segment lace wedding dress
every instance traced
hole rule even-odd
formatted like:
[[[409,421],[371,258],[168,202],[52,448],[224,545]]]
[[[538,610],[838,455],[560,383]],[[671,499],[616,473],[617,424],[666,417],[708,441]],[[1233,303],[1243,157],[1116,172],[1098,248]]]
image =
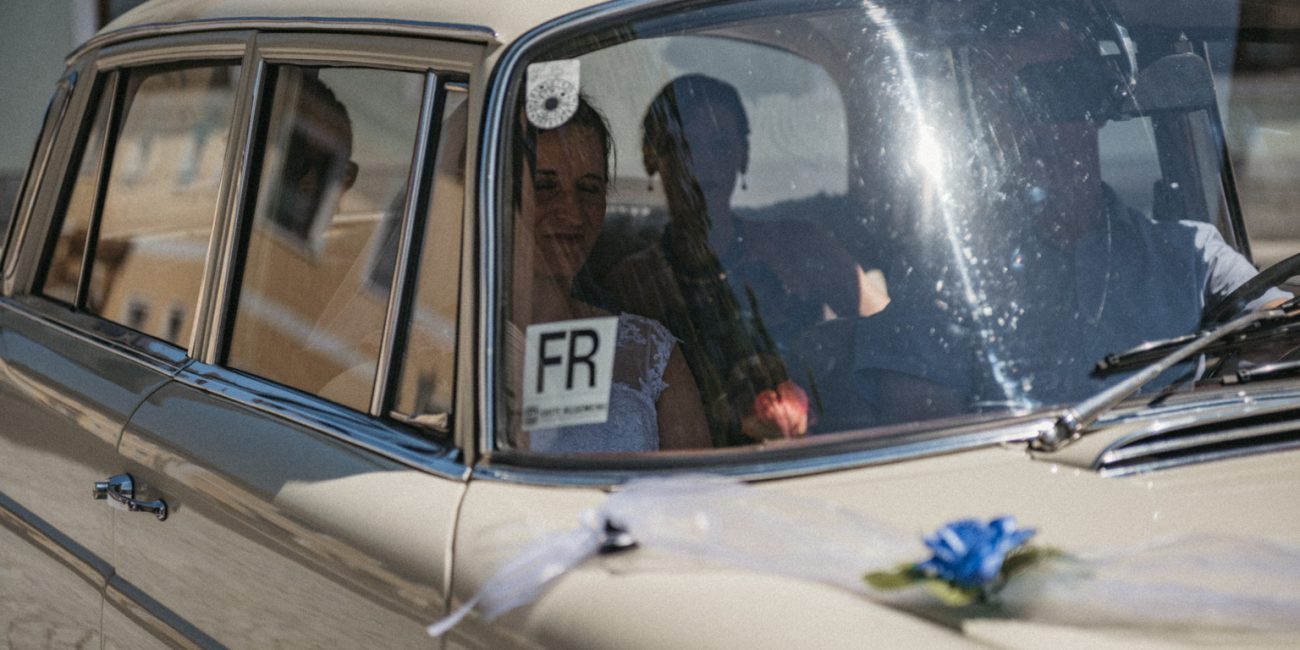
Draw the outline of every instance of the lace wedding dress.
[[[535,451],[554,453],[574,453],[652,451],[659,449],[659,441],[656,402],[667,385],[663,377],[675,339],[663,325],[652,319],[625,313],[619,316],[614,367],[614,379],[611,389],[608,420],[602,423],[533,430],[530,434],[530,448]]]

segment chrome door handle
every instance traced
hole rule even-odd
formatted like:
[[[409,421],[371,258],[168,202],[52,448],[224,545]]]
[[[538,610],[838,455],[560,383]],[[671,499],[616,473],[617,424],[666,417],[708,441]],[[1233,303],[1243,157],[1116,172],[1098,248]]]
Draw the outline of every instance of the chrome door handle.
[[[99,500],[109,499],[124,506],[129,512],[144,512],[153,513],[161,521],[167,519],[168,511],[166,503],[162,500],[142,501],[134,498],[134,482],[130,474],[120,474],[112,477],[105,481],[95,482],[93,495],[94,499]]]

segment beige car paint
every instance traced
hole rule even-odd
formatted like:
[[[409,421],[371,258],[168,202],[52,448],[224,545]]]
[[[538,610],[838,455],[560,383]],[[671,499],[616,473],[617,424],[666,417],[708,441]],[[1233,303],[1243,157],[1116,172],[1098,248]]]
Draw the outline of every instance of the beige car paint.
[[[457,481],[383,461],[301,427],[286,427],[261,458],[219,460],[218,441],[237,449],[263,449],[255,426],[237,426],[237,410],[214,400],[210,406],[229,413],[209,419],[157,415],[158,431],[133,427],[123,439],[122,455],[175,510],[166,523],[138,513],[115,515],[120,578],[160,598],[178,615],[238,646],[299,645],[437,647],[420,627],[442,613],[448,583],[454,606],[466,600],[516,546],[542,532],[572,526],[579,512],[598,503],[605,493],[595,488],[530,486],[490,480]],[[597,560],[560,579],[540,600],[490,625],[473,616],[449,634],[448,647],[965,647],[974,645],[1127,647],[1250,642],[1281,646],[1299,643],[1293,636],[1070,628],[1012,621],[974,621],[956,629],[823,585],[702,565],[630,571],[616,561]],[[911,531],[919,538],[951,518],[1015,513],[1023,525],[1039,528],[1041,542],[1072,551],[1134,545],[1176,534],[1249,532],[1263,539],[1300,545],[1297,462],[1300,451],[1246,458],[1121,479],[1103,478],[1086,468],[1098,452],[1128,429],[1120,427],[1057,454],[1032,458],[1022,445],[987,448],[912,461],[760,484],[759,486],[832,501]],[[305,15],[362,20],[399,15],[412,20],[488,26],[503,44],[547,19],[591,3],[486,1],[285,2],[169,0],[150,5],[109,27],[145,35],[162,24],[256,16],[289,20]],[[105,647],[136,647],[159,642],[120,606],[107,606],[103,620]],[[470,134],[478,134],[487,74],[499,55],[499,47],[474,66]],[[69,467],[60,453],[32,454],[31,472],[89,473],[85,466]],[[287,467],[347,467],[326,480],[285,480]],[[477,387],[461,384],[457,412],[471,414]],[[460,443],[472,450],[473,419],[463,416]],[[161,399],[192,400],[179,392],[158,396],[143,414],[146,423]],[[101,530],[111,530],[109,509],[94,503]],[[89,486],[74,480],[69,486],[90,505]],[[471,377],[472,354],[461,354],[460,376]],[[36,497],[4,484],[0,490],[27,502]],[[214,560],[233,550],[244,561],[230,566]],[[53,591],[68,582],[66,575],[48,582]],[[298,598],[314,605],[306,612],[296,608]],[[472,324],[473,314],[463,309],[462,323]],[[470,146],[470,170],[478,148]],[[68,600],[75,607],[86,591]],[[464,287],[476,286],[467,272]]]

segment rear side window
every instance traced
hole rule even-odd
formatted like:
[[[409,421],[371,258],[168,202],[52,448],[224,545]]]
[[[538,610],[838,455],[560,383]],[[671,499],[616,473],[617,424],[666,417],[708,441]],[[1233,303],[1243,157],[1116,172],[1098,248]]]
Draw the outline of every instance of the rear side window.
[[[418,271],[414,279],[405,349],[398,359],[397,384],[391,414],[398,419],[437,429],[446,429],[451,408],[455,358],[455,339],[459,276],[461,231],[467,146],[468,108],[467,93],[463,84],[449,84],[446,89],[439,146],[433,178],[433,199],[429,207],[420,250]]]
[[[262,152],[252,216],[248,223],[225,359],[227,365],[365,412],[371,409],[393,289],[399,222],[406,203],[426,77],[420,73],[354,68],[327,68],[273,65],[269,107],[261,136]]]
[[[111,74],[100,92],[70,192],[62,208],[62,221],[40,284],[40,293],[178,346],[186,346],[204,270],[205,256],[217,208],[224,154],[229,133],[240,68],[233,65],[186,65],[123,70]]]

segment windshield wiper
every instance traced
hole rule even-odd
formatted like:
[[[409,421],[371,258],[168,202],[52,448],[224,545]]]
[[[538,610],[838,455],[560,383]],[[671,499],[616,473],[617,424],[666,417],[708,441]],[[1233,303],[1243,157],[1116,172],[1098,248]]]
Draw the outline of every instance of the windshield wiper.
[[[1222,376],[1221,383],[1225,385],[1242,384],[1257,380],[1269,379],[1300,374],[1300,361],[1285,361],[1239,369],[1234,374]]]
[[[1108,354],[1094,365],[1094,374],[1101,376],[1139,366],[1158,360],[1177,349],[1221,328],[1210,327],[1188,334],[1161,340],[1147,342],[1123,352]],[[1262,320],[1255,328],[1244,331],[1238,331],[1234,337],[1219,337],[1210,345],[1206,346],[1205,351],[1212,353],[1227,349],[1235,348],[1261,340],[1269,340],[1300,333],[1300,319],[1276,317]],[[1275,310],[1289,314],[1300,308],[1300,296],[1278,306]]]
[[[1286,308],[1265,310],[1252,311],[1237,317],[1218,327],[1202,331],[1188,337],[1180,337],[1182,344],[1168,344],[1175,346],[1173,350],[1121,382],[1104,390],[1069,409],[1055,421],[1051,427],[1039,431],[1037,437],[1030,443],[1032,448],[1039,451],[1053,451],[1081,436],[1083,431],[1101,416],[1168,369],[1200,353],[1213,343],[1261,322],[1288,317]],[[1287,305],[1294,303],[1298,299],[1292,299]]]

